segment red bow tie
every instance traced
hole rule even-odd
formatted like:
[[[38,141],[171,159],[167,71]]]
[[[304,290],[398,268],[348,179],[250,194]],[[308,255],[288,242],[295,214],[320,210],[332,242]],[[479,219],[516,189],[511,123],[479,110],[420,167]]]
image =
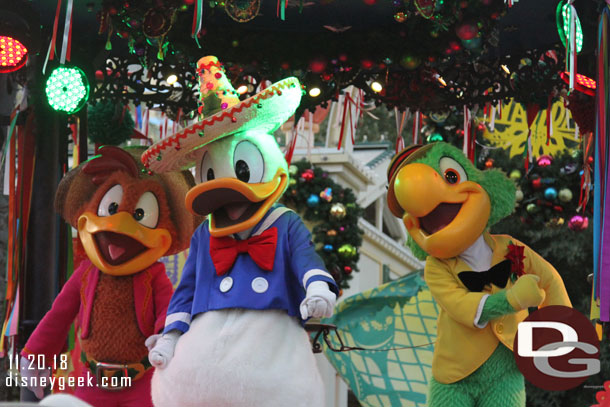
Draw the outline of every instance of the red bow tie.
[[[261,234],[245,240],[237,240],[230,237],[223,237],[217,238],[210,236],[210,253],[217,275],[221,276],[228,272],[232,267],[239,253],[248,253],[254,262],[261,268],[268,271],[273,269],[277,239],[277,228],[274,227],[267,230]]]

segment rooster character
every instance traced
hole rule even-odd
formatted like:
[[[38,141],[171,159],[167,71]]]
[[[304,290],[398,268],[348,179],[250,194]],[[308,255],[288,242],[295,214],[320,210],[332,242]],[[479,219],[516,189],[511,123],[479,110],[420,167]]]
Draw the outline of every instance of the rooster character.
[[[152,386],[153,400],[157,407],[189,406],[224,407],[243,407],[252,406],[283,407],[320,406],[324,404],[323,386],[307,334],[300,324],[308,318],[332,315],[338,287],[316,252],[309,232],[297,214],[276,203],[288,185],[288,167],[271,133],[293,114],[300,102],[301,88],[296,78],[289,78],[274,84],[248,99],[240,101],[216,57],[204,57],[198,62],[204,119],[149,148],[143,156],[143,162],[156,172],[195,165],[198,184],[187,193],[186,206],[194,214],[208,216],[208,220],[195,231],[181,280],[168,309],[164,333],[148,356],[156,368]]]
[[[409,246],[418,257],[426,259],[424,278],[440,309],[428,401],[430,407],[450,406],[455,407],[525,407],[524,378],[518,369],[512,351],[518,324],[528,316],[528,307],[555,305],[571,306],[562,279],[554,268],[539,255],[519,241],[507,235],[490,235],[488,228],[513,211],[515,200],[515,185],[499,170],[480,171],[456,148],[446,143],[409,146],[394,157],[388,170],[389,189],[387,197],[388,205],[393,214],[402,219],[409,233]]]
[[[87,257],[78,267],[63,287],[52,306],[30,337],[22,351],[21,374],[29,380],[48,374],[48,370],[31,362],[32,356],[45,355],[49,367],[64,348],[71,324],[77,318],[85,379],[75,390],[75,395],[96,407],[123,406],[152,406],[150,383],[153,371],[148,360],[147,338],[163,330],[167,308],[173,291],[163,263],[158,261],[161,257],[179,252],[188,247],[189,238],[201,219],[183,210],[185,195],[195,182],[189,171],[177,171],[151,176],[129,152],[116,147],[102,147],[99,154],[66,174],[60,183],[56,194],[55,207],[62,217],[77,229]],[[29,385],[39,399],[43,394],[42,386]]]

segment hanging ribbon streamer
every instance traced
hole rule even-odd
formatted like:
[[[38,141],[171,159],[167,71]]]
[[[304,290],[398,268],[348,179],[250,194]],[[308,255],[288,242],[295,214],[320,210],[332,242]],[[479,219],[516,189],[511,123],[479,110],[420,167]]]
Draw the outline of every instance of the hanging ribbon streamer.
[[[194,13],[193,17],[192,32],[191,36],[194,38],[199,48],[201,48],[201,46],[198,39],[201,31],[202,26],[203,8],[203,0],[196,0],[195,5]]]
[[[552,125],[552,101],[553,97],[552,94],[549,94],[547,102],[546,120],[547,130],[547,135],[546,146],[550,145],[550,141],[552,134],[553,130]]]
[[[287,0],[278,0],[276,14],[277,18],[278,16],[283,22],[285,19],[285,10],[287,7]]]
[[[66,61],[70,61],[71,49],[72,20],[73,12],[73,0],[68,0],[65,20],[64,29],[60,62],[63,65]]]
[[[491,111],[491,117],[489,126],[489,130],[490,132],[494,132],[495,130],[495,126],[496,110],[496,106],[492,106]]]
[[[532,142],[531,138],[532,136],[531,127],[539,112],[540,108],[539,104],[533,103],[528,103],[526,106],[526,117],[528,128],[528,132],[526,149],[525,154],[525,162],[524,164],[526,172],[529,170],[529,164],[533,162],[532,146]]]
[[[352,120],[352,105],[356,106],[356,117],[358,117],[359,111],[359,105],[354,101],[349,92],[345,92],[343,96],[344,100],[343,105],[343,109],[341,127],[339,140],[337,148],[339,151],[342,147],[345,130],[345,126],[348,120],[349,121],[351,141],[353,146],[355,143],[355,138],[354,134],[355,130],[355,125],[358,123]]]
[[[301,123],[304,122],[304,118],[302,116],[294,126],[292,130],[292,136],[288,144],[287,143],[287,148],[285,156],[285,159],[288,165],[290,166],[293,157],[297,139],[298,135],[298,128]]]
[[[407,119],[408,109],[403,112],[399,120],[399,110],[395,107],[394,109],[395,115],[397,134],[395,149],[397,153],[405,148],[405,144],[404,139],[402,136],[402,132]]]
[[[608,41],[610,18],[610,10],[607,5],[602,11],[599,22],[598,33],[598,58],[596,104],[596,161],[594,203],[594,276],[595,280],[594,297],[597,292],[599,299],[599,316],[602,321],[606,322],[610,321],[610,218],[605,216],[610,210],[610,186],[608,180],[610,169],[608,165],[609,155],[608,140],[610,136],[608,125],[610,118],[608,107],[610,100],[610,92],[607,85],[610,80],[610,73],[608,67]]]
[[[464,105],[463,110],[463,126],[464,136],[463,143],[463,151],[464,155],[468,156],[469,146],[469,128],[470,116],[470,112],[466,105]]]
[[[412,139],[412,144],[418,144],[419,140],[419,135],[421,126],[422,118],[422,112],[421,114],[419,110],[417,110],[414,116],[413,122]]]

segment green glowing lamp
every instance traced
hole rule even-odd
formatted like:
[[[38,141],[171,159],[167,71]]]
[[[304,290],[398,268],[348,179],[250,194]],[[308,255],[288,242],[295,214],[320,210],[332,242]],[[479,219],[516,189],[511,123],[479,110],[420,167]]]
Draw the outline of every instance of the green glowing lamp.
[[[89,83],[83,71],[77,67],[71,67],[61,66],[54,69],[47,80],[45,89],[49,105],[55,110],[71,114],[78,112],[86,103],[89,95]]]
[[[443,138],[441,134],[437,132],[436,132],[432,134],[427,138],[428,143],[429,142],[436,142],[443,141]]]
[[[570,21],[572,9],[567,0],[559,1],[556,11],[556,20],[558,33],[562,42],[567,49],[568,47],[568,43],[571,39],[570,26]],[[577,15],[575,15],[575,34],[576,52],[578,53],[582,50],[583,42],[583,35],[580,21]]]

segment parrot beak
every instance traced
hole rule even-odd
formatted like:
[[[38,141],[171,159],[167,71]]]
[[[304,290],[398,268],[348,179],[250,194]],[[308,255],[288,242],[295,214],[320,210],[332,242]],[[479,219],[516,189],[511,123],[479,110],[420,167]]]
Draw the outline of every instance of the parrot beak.
[[[454,184],[447,183],[436,170],[426,164],[414,163],[405,166],[399,170],[392,185],[395,201],[402,211],[403,222],[411,236],[422,249],[432,256],[440,258],[449,258],[457,256],[469,247],[485,230],[491,211],[491,206],[489,196],[479,184],[470,181]]]

